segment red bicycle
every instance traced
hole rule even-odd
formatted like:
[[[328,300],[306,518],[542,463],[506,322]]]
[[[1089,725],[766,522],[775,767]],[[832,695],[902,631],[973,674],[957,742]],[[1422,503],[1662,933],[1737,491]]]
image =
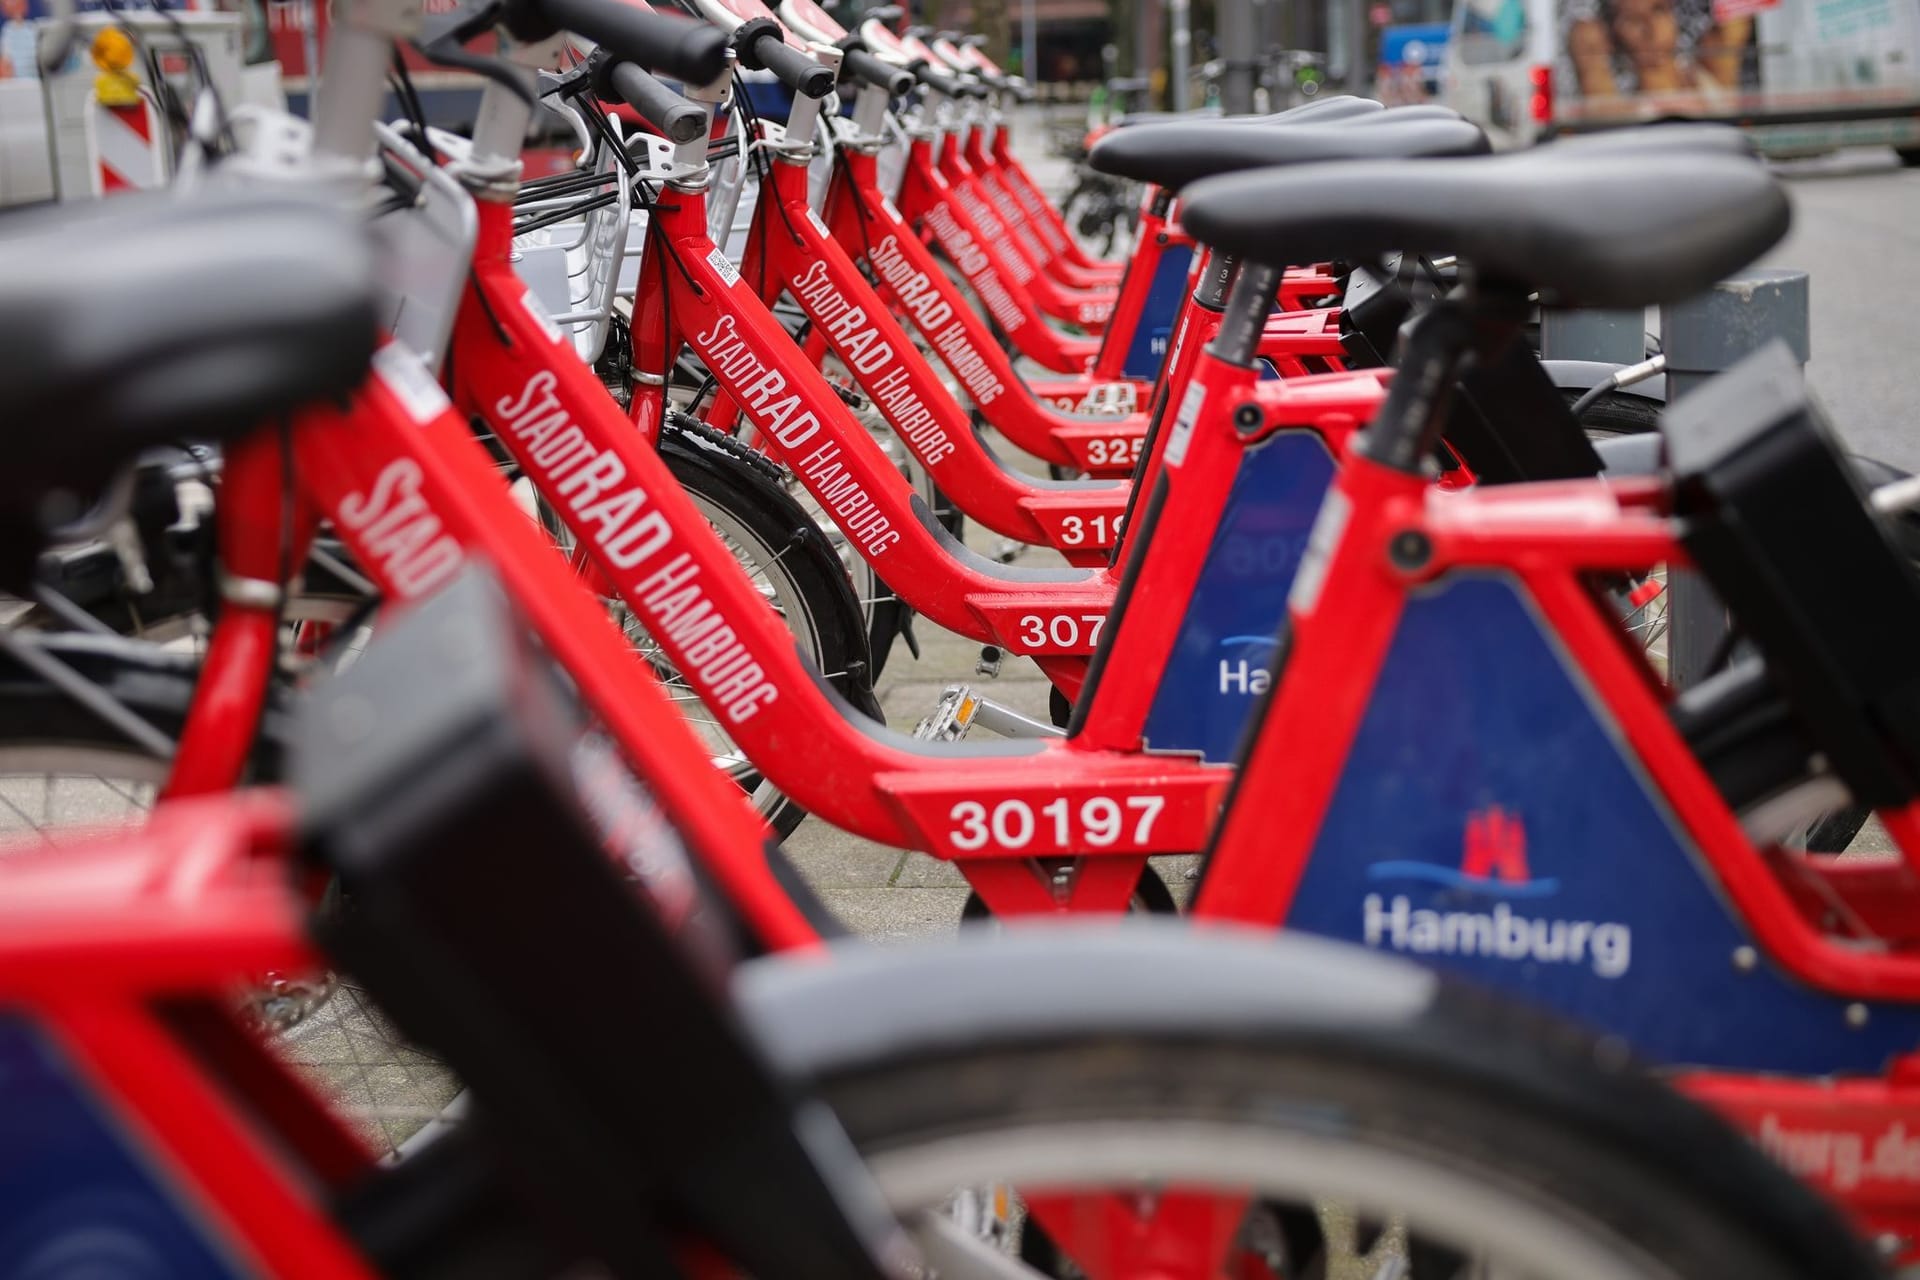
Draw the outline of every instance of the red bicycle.
[[[1293,593],[1296,625],[1209,862],[1197,912],[1290,923],[1447,964],[1572,1012],[1683,1068],[1706,1094],[1760,1106],[1759,1136],[1845,1130],[1877,1149],[1892,1109],[1911,1109],[1893,1056],[1912,1033],[1905,865],[1863,873],[1783,852],[1740,824],[1778,821],[1772,800],[1818,791],[1829,767],[1903,838],[1913,829],[1888,715],[1844,723],[1825,717],[1805,656],[1814,642],[1747,562],[1792,550],[1713,450],[1675,458],[1684,486],[1583,483],[1445,492],[1423,470],[1445,424],[1445,391],[1468,351],[1488,360],[1515,342],[1531,287],[1594,305],[1643,305],[1704,284],[1770,245],[1784,227],[1777,187],[1746,161],[1710,156],[1583,155],[1578,166],[1554,156],[1297,170],[1279,199],[1272,176],[1219,179],[1190,193],[1195,233],[1252,258],[1274,243],[1315,258],[1450,244],[1485,272],[1480,289],[1427,315],[1384,402],[1380,374],[1259,383],[1252,361],[1279,269],[1243,268],[1218,339],[1195,373],[1202,394],[1169,439],[1164,491],[1292,429],[1373,423],[1326,506]],[[485,555],[621,753],[644,771],[685,759],[671,740],[647,738],[646,706],[618,684],[625,642],[586,592],[556,584],[561,564],[536,528],[503,510],[487,458],[410,356],[390,343],[376,357],[377,376],[345,406],[305,410],[286,433],[301,491],[330,511],[395,603],[447,583],[465,554]],[[968,868],[1000,911],[1118,904],[1139,868],[1121,805],[1010,788],[971,818],[997,846]],[[1703,705],[1673,706],[1600,587],[1608,575],[1692,559],[1766,622],[1758,674],[1736,671]],[[677,538],[673,492],[646,490],[596,452],[565,497],[599,524],[598,561],[611,576],[628,549],[647,545],[664,624],[687,613],[707,624],[675,657],[727,652],[707,595],[727,589]],[[809,926],[756,856],[728,860],[748,925],[770,942],[805,942]],[[277,440],[236,447],[228,482],[251,476],[255,541],[234,549],[259,555],[280,531]],[[1086,827],[1080,848],[1121,847],[1077,867],[1065,894],[1021,862],[1016,831],[1046,840],[1045,821]],[[1889,1176],[1847,1186],[1848,1176],[1814,1168],[1872,1226],[1902,1231],[1912,1216]],[[486,261],[468,297],[493,302],[503,350],[555,343],[513,293],[488,294]],[[1888,562],[1856,495],[1825,513],[1864,573]],[[1600,196],[1627,170],[1669,178],[1635,206],[1635,234],[1620,241]],[[1795,442],[1787,467],[1814,467],[1822,494],[1849,497],[1851,480],[1829,454]],[[1472,697],[1433,731],[1434,663],[1443,659]],[[739,687],[746,724],[781,705],[789,691],[756,672]],[[1026,757],[1028,774],[1094,758],[1082,735]],[[1788,768],[1754,777],[1734,767],[1783,729]],[[1671,1002],[1679,985],[1741,1016],[1705,1020]],[[1720,538],[1692,558],[1665,504]],[[260,588],[233,574],[229,611],[264,607]],[[1722,243],[1678,243],[1672,229],[1716,225]],[[1875,705],[1873,688],[1844,684],[1836,706]],[[364,38],[343,65],[368,70],[381,40]],[[1551,847],[1528,846],[1528,825],[1558,821]],[[891,797],[910,817],[933,783]],[[1522,208],[1508,198],[1513,185],[1553,194]],[[1787,714],[1772,713],[1769,681],[1784,682]],[[1536,247],[1561,241],[1583,252],[1554,259]],[[1446,751],[1438,772],[1408,742]],[[948,813],[966,855],[970,816]],[[294,545],[312,516],[293,510]],[[1355,209],[1400,210],[1369,223]],[[1622,848],[1642,859],[1618,875]]]
[[[1836,1220],[1723,1125],[1634,1073],[1595,1066],[1595,1050],[1389,960],[1310,941],[1133,929],[1023,932],[902,954],[816,948],[800,903],[772,884],[758,823],[656,688],[638,688],[623,706],[650,754],[622,758],[482,574],[463,572],[394,623],[297,718],[294,790],[168,803],[136,834],[0,859],[0,1233],[9,1261],[30,1269],[341,1278],[388,1274],[772,1274],[805,1277],[1026,1274],[1299,1276],[1336,1259],[1384,1254],[1432,1275],[1496,1266],[1572,1280],[1631,1274],[1705,1280],[1731,1262],[1766,1280],[1868,1276],[1872,1267]],[[313,202],[228,196],[126,209],[117,296],[90,290],[19,314],[91,340],[4,379],[33,415],[65,405],[67,430],[14,440],[21,465],[0,478],[7,587],[38,550],[51,494],[88,500],[114,471],[187,423],[245,457],[275,419],[346,427],[373,410],[409,429],[434,392],[376,338],[373,259],[360,231]],[[473,1118],[397,1163],[379,1163],[236,1008],[237,986],[326,963],[345,966],[409,1036],[444,1056],[470,1088]],[[519,30],[558,14],[643,58],[698,61],[700,37],[588,0],[512,11]],[[954,1212],[955,1198],[986,1184],[1018,1190],[1010,1239],[979,1234]],[[180,296],[188,284],[206,304],[166,330],[101,326],[127,300]],[[6,261],[34,295],[67,244],[98,225],[25,241]],[[364,27],[331,37],[333,85],[385,52]],[[86,396],[109,371],[173,390],[128,404]],[[1317,1224],[1329,1204],[1359,1221],[1347,1251],[1330,1250]],[[167,380],[188,354],[226,377]],[[745,958],[784,941],[809,951],[794,961]],[[319,877],[342,891],[316,907]]]

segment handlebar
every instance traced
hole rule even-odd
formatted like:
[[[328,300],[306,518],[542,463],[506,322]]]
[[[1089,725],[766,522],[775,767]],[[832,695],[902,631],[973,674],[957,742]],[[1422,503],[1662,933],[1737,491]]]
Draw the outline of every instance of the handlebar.
[[[957,77],[936,69],[926,62],[917,62],[911,67],[912,72],[922,84],[950,98],[963,96],[964,88]]]
[[[560,29],[574,32],[609,50],[616,57],[695,84],[706,84],[718,79],[725,69],[726,35],[716,27],[681,16],[656,12],[617,0],[509,0],[503,23],[516,38],[531,43],[547,38]]]
[[[862,16],[863,20],[872,20],[888,26],[899,21],[904,15],[905,11],[901,5],[887,5],[868,9]]]
[[[862,46],[856,37],[850,37],[840,45],[843,50],[842,73],[850,74],[871,85],[885,89],[890,97],[897,97],[907,92],[914,84],[914,76],[909,71],[882,60]]]
[[[833,91],[835,80],[834,72],[786,43],[784,29],[771,17],[760,17],[744,23],[733,33],[732,43],[740,64],[749,69],[770,71],[794,93],[811,98],[822,98]]]
[[[677,144],[693,141],[706,131],[708,120],[706,112],[664,85],[645,70],[631,62],[617,61],[607,63],[595,80],[595,92],[602,98],[617,97],[627,103],[645,120],[669,140]]]

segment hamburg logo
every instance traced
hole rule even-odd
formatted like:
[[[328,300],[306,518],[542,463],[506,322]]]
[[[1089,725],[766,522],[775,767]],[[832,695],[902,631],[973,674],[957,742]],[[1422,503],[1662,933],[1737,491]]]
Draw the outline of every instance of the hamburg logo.
[[[1631,965],[1631,928],[1619,922],[1533,917],[1521,914],[1507,901],[1545,899],[1560,892],[1560,880],[1530,876],[1526,830],[1520,816],[1496,806],[1470,814],[1466,822],[1459,868],[1412,860],[1385,861],[1368,867],[1369,881],[1424,881],[1456,894],[1497,898],[1489,910],[1440,910],[1421,907],[1403,892],[1385,900],[1380,893],[1367,893],[1363,903],[1361,935],[1367,946],[1416,955],[1446,955],[1540,965],[1579,965],[1609,980],[1623,976]]]
[[[1560,887],[1557,878],[1534,879],[1529,875],[1526,830],[1520,818],[1497,805],[1469,815],[1465,830],[1461,863],[1458,870],[1420,861],[1389,861],[1373,865],[1368,872],[1370,880],[1425,880],[1448,887],[1511,898],[1539,898],[1554,895]]]
[[[1277,637],[1270,635],[1238,635],[1226,637],[1219,642],[1223,649],[1240,649],[1249,656],[1218,659],[1218,692],[1223,695],[1233,693],[1248,695],[1264,694],[1270,685],[1271,675],[1265,660],[1266,653],[1278,647]]]

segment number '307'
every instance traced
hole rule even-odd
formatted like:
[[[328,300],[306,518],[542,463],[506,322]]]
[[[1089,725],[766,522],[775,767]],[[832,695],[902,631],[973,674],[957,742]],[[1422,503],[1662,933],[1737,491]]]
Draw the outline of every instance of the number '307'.
[[[1111,847],[1125,838],[1131,847],[1146,846],[1154,825],[1165,804],[1164,796],[1140,795],[1118,799],[1097,795],[1075,804],[1062,796],[1036,809],[1019,799],[1003,800],[990,808],[980,801],[960,801],[951,808],[949,841],[957,850],[972,851],[985,847],[990,841],[1000,848],[1019,849],[1031,845],[1037,836],[1046,837],[1048,848]]]

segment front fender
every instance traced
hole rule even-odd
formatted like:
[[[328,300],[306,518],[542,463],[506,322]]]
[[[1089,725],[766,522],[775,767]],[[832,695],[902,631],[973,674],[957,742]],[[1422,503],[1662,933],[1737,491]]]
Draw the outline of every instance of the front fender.
[[[1329,1031],[1386,1031],[1414,1026],[1431,1011],[1442,984],[1431,972],[1397,959],[1321,938],[1213,925],[1199,929],[1170,920],[1048,922],[963,930],[958,938],[909,948],[879,948],[853,941],[833,945],[829,961],[755,960],[735,972],[734,992],[742,1015],[776,1065],[802,1079],[967,1047],[1147,1033],[1238,1041]]]

